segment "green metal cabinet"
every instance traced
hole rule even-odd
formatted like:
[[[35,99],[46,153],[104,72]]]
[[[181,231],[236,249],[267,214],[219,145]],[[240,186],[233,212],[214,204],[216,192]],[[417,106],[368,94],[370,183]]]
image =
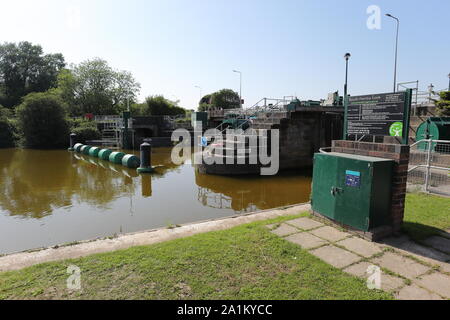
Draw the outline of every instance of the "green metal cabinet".
[[[391,204],[391,190],[394,161],[387,159],[339,153],[315,153],[314,162],[312,204],[313,211],[340,223],[362,231],[366,231],[381,226],[389,224],[389,216]]]

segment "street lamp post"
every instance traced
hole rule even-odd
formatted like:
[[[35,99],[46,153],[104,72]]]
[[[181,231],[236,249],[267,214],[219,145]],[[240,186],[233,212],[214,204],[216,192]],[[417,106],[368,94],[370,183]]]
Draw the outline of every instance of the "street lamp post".
[[[346,61],[346,73],[345,80],[344,93],[344,97],[346,98],[348,94],[348,62],[351,56],[351,54],[350,53],[346,53],[344,57]]]
[[[449,84],[448,91],[450,91],[450,72],[448,75],[449,80]]]
[[[394,77],[394,92],[396,92],[397,73],[398,52],[398,48],[399,32],[399,20],[397,17],[393,16],[390,14],[386,14],[386,16],[396,20],[397,22],[396,39],[395,58]]]
[[[242,110],[242,72],[237,70],[233,70],[234,73],[238,73],[240,76],[240,95],[239,93],[240,99],[240,107]]]
[[[199,86],[197,85],[194,87],[199,89],[200,100],[199,98],[199,106],[203,97],[202,96],[202,88]]]
[[[345,111],[344,118],[344,140],[348,139],[347,138],[348,122],[347,123],[348,111],[348,65],[351,55],[350,53],[346,53],[344,57],[346,61],[346,72],[345,76],[344,95],[344,107]]]

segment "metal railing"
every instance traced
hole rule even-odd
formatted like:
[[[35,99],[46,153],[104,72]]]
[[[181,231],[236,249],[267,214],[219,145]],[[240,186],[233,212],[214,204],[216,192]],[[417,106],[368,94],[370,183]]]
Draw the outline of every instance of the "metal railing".
[[[269,123],[274,124],[276,119],[281,119],[280,117],[276,117],[276,114],[286,113],[289,118],[289,113],[287,110],[287,105],[297,98],[293,96],[289,96],[287,97],[283,97],[283,99],[263,98],[251,107],[245,109],[241,108],[235,109],[229,109],[223,110],[224,117],[227,117],[229,115],[237,115],[236,119],[245,120],[235,129],[238,131],[248,124],[251,125],[252,121],[256,119],[265,120],[269,120]],[[215,129],[219,131],[223,135],[229,127],[224,128],[224,124],[220,123]],[[238,136],[246,135],[244,130],[240,130],[243,131],[235,135]],[[260,117],[262,115],[267,115],[264,118]]]
[[[410,160],[408,174],[408,182],[409,186],[416,186],[424,192],[448,195],[450,196],[450,140],[439,140],[428,139],[418,141],[410,146]]]

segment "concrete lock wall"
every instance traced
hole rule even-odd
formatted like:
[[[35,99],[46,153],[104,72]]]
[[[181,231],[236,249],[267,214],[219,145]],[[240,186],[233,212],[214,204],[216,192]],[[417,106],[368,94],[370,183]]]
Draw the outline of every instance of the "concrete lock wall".
[[[330,146],[333,139],[340,139],[342,136],[343,128],[342,115],[324,114],[316,112],[308,113],[292,113],[291,119],[284,119],[280,125],[280,169],[286,169],[306,167],[311,167],[313,163],[313,155],[323,147]]]

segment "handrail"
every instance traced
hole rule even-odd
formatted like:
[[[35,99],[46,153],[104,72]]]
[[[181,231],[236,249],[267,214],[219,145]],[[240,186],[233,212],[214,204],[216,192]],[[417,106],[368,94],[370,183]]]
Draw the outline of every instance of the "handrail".
[[[319,153],[325,154],[329,152],[324,151],[327,150],[332,150],[332,147],[324,147],[326,148],[321,148],[319,149]]]
[[[294,100],[296,98],[293,96],[291,97],[284,97],[283,99],[267,98],[263,98],[251,107],[246,109],[238,108],[240,109],[228,109],[224,110],[224,116],[231,114],[236,114],[247,117],[257,113],[264,112],[271,113],[271,118],[273,121],[275,112],[281,112],[286,111],[286,105]],[[222,134],[227,130],[227,128],[223,129],[223,122],[214,129],[217,130]],[[243,126],[248,123],[250,119],[246,118],[244,122],[237,127],[237,129],[242,129]],[[267,105],[267,101],[272,101],[277,102],[273,105]],[[264,106],[259,106],[259,104],[264,101]],[[241,136],[243,133],[240,133]],[[292,99],[285,99],[290,98]]]
[[[433,143],[449,143],[449,140],[443,140],[427,139],[422,139],[424,140],[420,140],[410,145],[410,148],[415,146],[419,144],[420,143],[430,142]]]
[[[450,170],[450,168],[441,167],[437,166],[434,166],[430,165],[431,166],[426,165],[417,165],[408,170],[408,172],[411,172],[419,168],[429,168],[437,170],[441,170],[448,171]]]

